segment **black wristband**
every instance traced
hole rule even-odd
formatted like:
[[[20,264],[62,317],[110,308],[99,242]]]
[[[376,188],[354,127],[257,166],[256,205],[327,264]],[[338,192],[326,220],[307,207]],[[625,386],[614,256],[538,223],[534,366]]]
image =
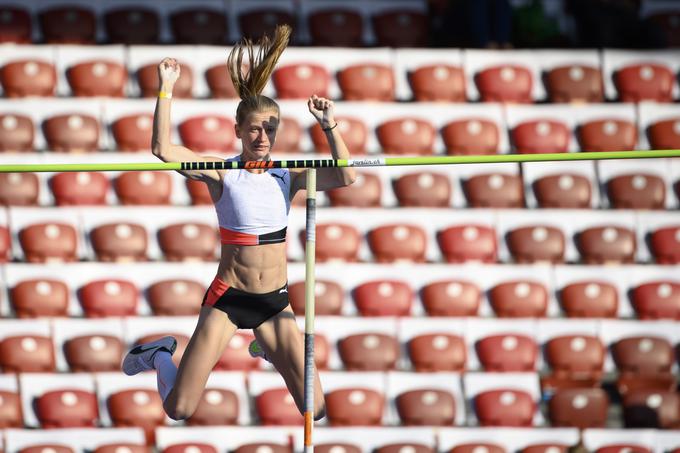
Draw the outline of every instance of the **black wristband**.
[[[322,130],[325,131],[330,131],[337,127],[338,124],[336,120],[335,126],[334,124],[333,126],[328,128],[323,128],[322,126]]]

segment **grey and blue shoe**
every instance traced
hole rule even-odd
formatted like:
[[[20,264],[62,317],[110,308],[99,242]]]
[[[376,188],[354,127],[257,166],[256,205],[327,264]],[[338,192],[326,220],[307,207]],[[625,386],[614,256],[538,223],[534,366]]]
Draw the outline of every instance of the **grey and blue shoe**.
[[[166,336],[154,341],[136,346],[127,353],[122,363],[122,369],[125,374],[131,376],[143,371],[154,369],[153,362],[154,354],[159,351],[164,351],[168,352],[172,355],[175,351],[177,346],[177,342],[175,338],[171,336]]]

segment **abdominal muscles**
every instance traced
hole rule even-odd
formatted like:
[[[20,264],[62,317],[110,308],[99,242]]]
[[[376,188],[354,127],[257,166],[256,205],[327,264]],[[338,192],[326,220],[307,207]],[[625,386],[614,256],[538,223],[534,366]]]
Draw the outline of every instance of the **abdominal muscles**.
[[[254,246],[249,246],[226,244],[222,245],[220,265],[218,269],[217,276],[235,288],[254,293],[264,293],[273,291],[283,286],[287,280],[286,242]]]

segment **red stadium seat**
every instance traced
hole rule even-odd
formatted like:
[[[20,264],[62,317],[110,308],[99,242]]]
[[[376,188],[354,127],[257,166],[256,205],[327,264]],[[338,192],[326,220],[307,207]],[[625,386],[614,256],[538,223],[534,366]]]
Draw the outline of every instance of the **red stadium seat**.
[[[470,207],[513,208],[520,208],[524,207],[524,197],[523,186],[521,178],[517,175],[494,173],[496,174],[479,174],[471,177],[463,182],[463,188],[465,196]]]
[[[67,311],[69,303],[69,291],[67,285],[62,281],[50,279],[30,279],[21,281],[11,288],[10,293],[10,302],[15,314],[19,318],[52,317],[61,317],[68,316]]]
[[[220,425],[238,425],[239,404],[237,395],[231,390],[211,388],[206,388],[200,401],[195,411],[191,417],[186,420],[186,425],[191,426]]]
[[[604,92],[601,72],[599,68],[581,65],[564,66],[556,67],[548,72],[545,78],[545,82],[546,88],[550,102],[555,103],[575,103],[579,102],[594,103],[599,103],[604,101]]]
[[[559,293],[559,297],[562,308],[569,318],[615,318],[617,314],[619,302],[617,289],[610,283],[599,281],[590,280],[566,285]]]
[[[418,443],[413,443],[410,442],[406,443],[397,443],[384,445],[375,449],[375,453],[398,453],[402,452],[423,453],[436,453],[436,451],[433,447],[426,445]]]
[[[330,82],[330,75],[324,66],[313,64],[300,63],[281,66],[273,72],[272,79],[278,98],[283,99],[306,99],[315,94],[321,97],[328,97],[328,89]]]
[[[626,443],[618,443],[616,444],[608,445],[597,448],[594,453],[652,453],[651,449],[638,444]]]
[[[461,372],[465,370],[467,358],[466,346],[464,340],[461,336],[445,333],[433,333],[429,334],[423,334],[412,338],[407,345],[407,350],[415,371],[420,372],[448,371],[455,372]]]
[[[129,389],[112,393],[107,400],[107,406],[109,414],[115,427],[139,427],[144,429],[147,442],[150,446],[154,441],[154,432],[155,428],[164,424],[166,416],[159,393],[154,389]]]
[[[279,444],[268,442],[256,442],[254,443],[244,444],[233,450],[233,453],[260,453],[264,451],[274,453],[290,453],[290,446],[288,445]]]
[[[122,172],[114,181],[114,188],[118,198],[123,205],[167,205],[171,204],[172,178],[167,172],[154,172],[150,171],[134,172]]]
[[[675,82],[675,76],[670,68],[664,65],[656,64],[637,64],[624,67],[616,71],[613,76],[613,80],[617,90],[620,102],[638,102],[642,101],[671,102],[673,101],[672,89]]]
[[[390,225],[383,225],[370,230],[367,234],[367,240],[369,247],[377,262],[388,263],[403,260],[415,262],[426,262],[427,237],[423,228],[417,225],[399,224],[392,224]]]
[[[442,390],[430,389],[419,389],[401,393],[396,398],[396,406],[399,417],[403,425],[408,426],[453,426],[455,418],[455,401],[454,396],[450,393]]]
[[[0,226],[0,262],[4,263],[11,260],[11,240],[10,233],[7,227],[3,226]]]
[[[476,316],[478,311],[481,300],[481,289],[476,285],[468,281],[456,280],[446,280],[430,283],[422,287],[421,292],[421,296],[422,304],[429,316]]]
[[[565,335],[550,339],[545,345],[545,360],[552,370],[552,375],[557,379],[563,379],[571,381],[598,381],[601,377],[606,354],[606,350],[599,337],[583,335]]]
[[[65,342],[63,346],[64,354],[69,366],[70,372],[108,372],[119,371],[122,358],[123,358],[124,346],[120,338],[110,335],[84,335],[71,338]]]
[[[376,36],[376,45],[390,47],[427,47],[428,43],[429,25],[427,15],[421,12],[394,9],[390,11],[374,14],[371,18],[374,32]]]
[[[568,453],[569,445],[554,442],[548,443],[534,444],[527,446],[520,450],[519,449],[519,453]]]
[[[363,31],[362,17],[357,11],[349,9],[338,8],[336,9],[327,9],[310,13],[307,18],[307,23],[312,41],[312,45],[317,46],[360,47],[364,44],[362,39]]]
[[[623,399],[623,417],[626,428],[645,428],[668,429],[676,429],[680,428],[680,395],[674,391],[661,392],[654,390],[638,390],[626,394]]]
[[[332,207],[381,207],[382,184],[379,176],[373,173],[361,172],[357,172],[357,176],[355,181],[352,185],[326,191],[326,195]]]
[[[218,451],[212,444],[193,442],[187,443],[178,443],[170,445],[166,447],[162,450],[162,453],[218,453]]]
[[[647,127],[647,132],[648,138],[652,149],[677,149],[680,145],[680,119],[676,118],[672,119],[666,120],[656,122]]]
[[[660,228],[651,233],[649,248],[658,264],[676,264],[680,263],[680,226],[670,226],[672,227]]]
[[[14,336],[6,336],[0,343],[0,366],[4,373],[49,372],[56,371],[54,348],[51,338],[38,335],[18,335]]]
[[[549,120],[539,120],[535,121],[526,121],[519,124],[512,130],[511,135],[512,140],[515,150],[520,154],[568,152],[569,141],[571,131],[565,123],[559,121]]]
[[[474,397],[474,408],[480,426],[499,426],[528,427],[532,426],[534,414],[537,408],[536,404],[528,393],[519,390],[501,389],[481,392]]]
[[[205,78],[209,88],[212,98],[225,99],[233,99],[238,98],[238,95],[229,74],[225,63],[220,63],[222,64],[215,65],[209,68],[205,72]]]
[[[338,223],[316,224],[316,241],[315,252],[317,261],[322,262],[333,260],[340,260],[350,262],[358,261],[358,252],[363,238],[358,230],[353,225]],[[306,244],[306,230],[300,230],[299,237],[300,242],[304,248]]]
[[[77,234],[75,229],[72,225],[60,223],[38,223],[24,227],[19,233],[19,240],[25,256],[25,260],[32,263],[57,262],[70,262],[77,261]]]
[[[105,174],[100,172],[63,172],[55,175],[49,180],[49,185],[55,200],[56,206],[79,205],[103,205],[107,204],[107,195],[110,185],[109,180]]]
[[[223,351],[214,368],[216,370],[256,370],[260,368],[261,363],[261,359],[250,356],[248,351],[249,345],[255,338],[252,333],[238,332],[233,336],[228,345]]]
[[[355,287],[352,291],[352,296],[357,309],[362,316],[409,316],[414,297],[414,293],[408,283],[398,280],[375,280],[363,283]]]
[[[636,249],[636,241],[634,232],[626,228],[610,226],[588,228],[578,233],[575,242],[585,264],[620,263],[633,263]]]
[[[139,67],[136,74],[142,97],[157,97],[160,86],[159,87],[157,63],[152,63]],[[193,85],[193,73],[190,65],[184,62],[180,61],[181,70],[181,74],[174,86],[173,93],[173,97],[180,98],[191,98]]]
[[[362,449],[358,446],[354,444],[339,442],[332,442],[328,443],[315,443],[314,447],[315,453],[339,453],[341,448],[343,453],[362,453]]]
[[[545,176],[535,180],[532,184],[534,195],[540,208],[557,208],[580,209],[589,209],[591,205],[591,198],[592,190],[590,181],[586,176],[569,173],[561,173],[559,174]]]
[[[635,124],[629,121],[628,120],[597,120],[586,122],[577,128],[577,136],[582,151],[594,152],[605,151],[617,151],[634,150],[637,142],[637,128]]]
[[[460,444],[450,449],[447,453],[506,453],[505,448],[496,444],[488,443],[474,443]]]
[[[508,248],[515,262],[520,263],[526,263],[547,262],[553,264],[564,263],[565,239],[564,234],[559,228],[548,226],[528,226],[514,229],[508,232],[506,239]]]
[[[287,388],[278,388],[264,391],[255,398],[255,403],[260,425],[286,425],[290,426],[303,424],[304,420]]]
[[[40,187],[40,183],[37,174],[33,173],[2,173],[0,176],[0,204],[10,206],[37,206],[39,201]]]
[[[471,118],[467,119],[453,121],[447,124],[443,127],[441,132],[443,141],[448,155],[478,155],[497,154],[499,143],[499,131],[497,126],[494,122],[484,119],[475,119]]]
[[[498,317],[542,317],[546,316],[548,300],[548,294],[546,289],[541,283],[529,281],[519,280],[501,283],[495,286],[489,291],[489,301],[494,311]]]
[[[620,373],[641,374],[661,374],[670,372],[675,359],[673,348],[667,339],[661,337],[647,336],[634,336],[624,338],[614,343],[611,347],[612,357]]]
[[[57,80],[56,71],[54,65],[45,61],[34,59],[24,59],[12,61],[4,65],[0,71],[0,78],[6,97],[11,98],[34,96],[50,97],[55,95]]]
[[[103,15],[104,23],[109,42],[114,43],[131,45],[144,44],[156,44],[158,41],[160,27],[159,18],[155,11],[139,6],[129,5],[107,10]]]
[[[480,362],[486,372],[513,372],[534,371],[536,368],[536,361],[538,354],[538,347],[535,341],[530,337],[524,335],[510,334],[502,334],[488,336],[481,339],[475,344],[475,349]]]
[[[191,223],[180,223],[166,226],[158,230],[158,243],[167,261],[214,261],[219,244],[218,232],[211,226],[205,224]]]
[[[190,196],[192,205],[213,205],[213,201],[207,184],[202,181],[185,178],[185,184],[188,192]]]
[[[49,44],[95,44],[96,17],[92,10],[72,5],[66,6],[59,5],[43,10],[38,13],[38,17],[44,41]]]
[[[266,9],[256,9],[241,13],[238,17],[238,21],[242,35],[256,41],[265,35],[272,37],[276,25],[287,24],[294,28],[295,27],[296,19],[290,12],[283,9],[279,10],[274,6],[267,6]]]
[[[315,314],[319,316],[326,316],[341,315],[345,294],[343,287],[335,281],[324,279],[316,279],[314,292],[315,300]],[[301,281],[289,284],[288,289],[289,299],[291,307],[297,316],[304,316],[305,294],[305,281]]]
[[[22,115],[18,115],[11,113],[0,114],[0,151],[7,152],[21,152],[34,150],[34,128],[33,123],[30,117]]]
[[[569,388],[557,390],[549,401],[548,407],[551,426],[558,427],[574,427],[582,429],[591,428],[604,428],[607,421],[607,416],[609,404],[609,399],[605,391],[599,388]]]
[[[32,26],[31,25],[31,17],[29,11],[23,8],[20,8],[9,5],[3,5],[0,9],[0,24],[2,25],[0,35],[0,43],[8,43],[27,44],[31,43]]]
[[[657,175],[642,173],[636,173],[617,176],[607,181],[606,186],[608,197],[613,208],[618,209],[665,209],[665,183],[663,179]]]
[[[50,117],[43,122],[42,128],[47,144],[48,150],[63,152],[73,152],[96,151],[99,149],[99,124],[96,118],[90,115],[78,114],[63,114]]]
[[[300,142],[302,138],[303,132],[302,128],[296,119],[291,117],[281,117],[275,143],[272,150],[276,152],[283,152],[298,153],[301,149]]]
[[[667,281],[660,281],[650,282],[636,286],[631,292],[631,303],[637,314],[639,319],[680,319],[680,284],[669,280]]]
[[[479,261],[485,263],[493,263],[497,261],[497,250],[496,233],[493,228],[481,225],[475,225],[469,224],[449,227],[437,232],[437,241],[445,260],[450,263],[459,263],[469,261]]]
[[[389,335],[377,333],[363,333],[361,334],[349,335],[339,340],[337,346],[338,352],[346,370],[351,371],[381,371],[394,370],[398,359],[400,347],[397,339]]]
[[[28,446],[21,449],[17,450],[17,453],[45,453],[46,449],[47,452],[62,453],[78,453],[74,449],[68,446],[56,444],[46,443],[41,444]]]
[[[151,114],[143,113],[127,115],[115,120],[111,125],[111,129],[118,151],[150,151],[151,147],[153,117]]]
[[[156,341],[165,336],[171,336],[175,338],[177,342],[177,347],[172,359],[176,367],[179,367],[180,361],[189,342],[190,338],[186,335],[171,331],[166,331],[162,332],[158,332],[153,334],[149,334],[137,339],[134,344],[135,346],[151,342]]]
[[[380,426],[382,422],[383,409],[385,404],[385,400],[383,395],[374,390],[365,388],[346,388],[332,391],[326,394],[325,399],[326,403],[327,415],[330,426],[334,427],[349,426]]]
[[[400,206],[409,207],[449,207],[452,188],[449,180],[447,176],[439,173],[423,171],[413,173],[405,174],[393,181],[393,189]]]
[[[217,45],[224,44],[227,38],[227,19],[224,13],[220,11],[199,6],[195,6],[188,9],[179,10],[170,14],[169,20],[175,40],[179,44],[210,44]]]
[[[124,89],[127,82],[127,71],[124,65],[118,62],[102,60],[93,60],[95,61],[82,62],[70,67],[66,71],[66,77],[74,96],[84,96],[89,97],[93,96],[124,97]]]
[[[4,390],[0,390],[0,429],[11,428],[23,428],[24,426],[21,402],[19,394],[15,392]]]
[[[97,399],[95,394],[90,392],[74,389],[65,389],[46,392],[37,398],[35,404],[37,417],[43,429],[58,428],[95,427],[99,418]]]
[[[148,287],[146,294],[149,305],[155,315],[162,316],[188,316],[197,315],[200,311],[200,307],[202,300],[207,288],[199,282],[193,280],[183,279],[173,279],[157,281]]]
[[[130,443],[121,442],[119,443],[115,443],[101,444],[93,449],[92,453],[152,453],[152,449],[146,445],[142,445]],[[123,451],[119,450],[121,447]]]
[[[116,279],[105,279],[92,281],[82,286],[78,291],[78,298],[86,317],[93,318],[119,316],[135,316],[137,313],[137,304],[139,296],[139,291],[134,283],[126,280]]]
[[[420,102],[433,101],[456,102],[466,102],[465,76],[462,68],[458,66],[444,65],[429,65],[419,67],[414,70],[407,73],[408,79],[413,95],[415,101]]]
[[[531,73],[527,68],[517,65],[504,65],[485,69],[475,74],[474,81],[480,93],[480,98],[482,102],[527,103],[532,103],[532,77]]]
[[[99,261],[112,262],[146,261],[147,257],[146,253],[147,247],[147,233],[145,229],[142,225],[131,223],[112,223],[98,226],[90,231],[90,237],[92,246]]]
[[[395,84],[393,72],[391,67],[381,64],[359,64],[346,67],[339,71],[337,75],[338,83],[342,92],[342,99],[348,101],[379,101],[390,102],[395,99]]]
[[[233,151],[236,139],[233,121],[228,118],[215,115],[203,115],[184,120],[178,127],[178,131],[183,144],[194,151]]]
[[[338,126],[347,147],[351,154],[366,154],[366,144],[368,137],[368,130],[366,124],[359,118],[343,116],[336,117]],[[330,148],[325,133],[319,124],[315,123],[309,130],[310,137],[312,141],[315,152],[322,154],[326,154],[330,153]]]
[[[432,124],[425,120],[414,118],[403,118],[399,119],[388,120],[377,126],[375,131],[383,153],[389,154],[416,155],[429,155],[433,154],[434,142],[436,133]]]

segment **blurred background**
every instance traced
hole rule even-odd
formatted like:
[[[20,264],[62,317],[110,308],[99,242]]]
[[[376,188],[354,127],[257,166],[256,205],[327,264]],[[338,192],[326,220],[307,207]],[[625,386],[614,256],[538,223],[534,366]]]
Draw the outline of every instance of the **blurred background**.
[[[633,160],[365,168],[353,186],[320,194],[317,217],[316,360],[326,395],[328,415],[313,433],[318,451],[334,453],[558,453],[570,450],[603,453],[676,453],[680,451],[680,398],[677,386],[680,345],[680,159]],[[0,1],[0,163],[156,162],[149,150],[159,62],[165,56],[178,58],[182,73],[173,93],[172,139],[196,151],[225,158],[241,153],[232,129],[237,100],[224,65],[231,45],[243,36],[256,39],[284,22],[295,32],[264,93],[280,103],[282,120],[272,158],[331,157],[323,134],[305,107],[312,93],[334,99],[339,127],[353,156],[443,155],[680,149],[680,1],[614,0],[316,0]],[[0,451],[8,453],[272,453],[302,451],[302,420],[279,374],[247,352],[251,331],[240,331],[219,360],[195,415],[183,422],[172,421],[163,412],[153,371],[128,378],[118,370],[123,353],[136,344],[172,333],[178,340],[177,363],[194,328],[202,297],[216,270],[219,247],[216,217],[206,187],[174,172],[0,173]],[[298,316],[304,309],[304,194],[298,194],[291,209],[288,242],[290,300]]]

